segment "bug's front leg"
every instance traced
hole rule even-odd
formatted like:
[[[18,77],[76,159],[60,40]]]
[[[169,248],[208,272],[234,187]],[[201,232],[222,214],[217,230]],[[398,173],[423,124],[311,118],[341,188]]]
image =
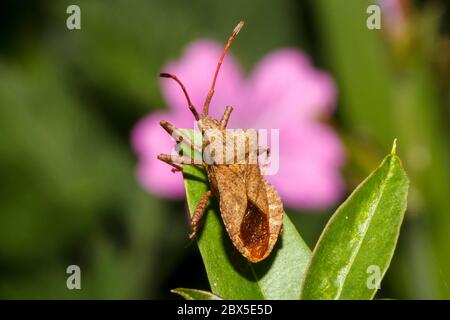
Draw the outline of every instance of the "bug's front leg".
[[[191,226],[192,230],[190,234],[189,233],[189,238],[192,240],[196,238],[197,236],[198,231],[199,227],[199,223],[204,213],[210,197],[212,196],[212,191],[210,190],[204,194],[202,198],[199,202],[195,211],[191,219]]]
[[[193,159],[187,157],[174,155],[165,154],[161,154],[156,157],[160,160],[172,166],[174,169],[171,170],[175,172],[182,171],[182,169],[180,165],[186,164],[191,165],[199,165],[204,166],[206,165],[202,162],[203,163],[198,163]]]
[[[194,150],[200,153],[201,153],[201,150],[196,146],[195,145],[189,137],[184,134],[181,130],[177,128],[173,125],[168,122],[164,120],[160,122],[160,124],[177,142],[178,143],[184,143],[192,149],[190,150]]]

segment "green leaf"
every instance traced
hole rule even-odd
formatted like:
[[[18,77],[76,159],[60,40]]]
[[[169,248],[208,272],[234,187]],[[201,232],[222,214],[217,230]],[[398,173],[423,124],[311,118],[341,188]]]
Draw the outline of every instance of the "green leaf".
[[[198,244],[205,267],[212,292],[226,299],[298,299],[301,287],[310,258],[311,252],[287,216],[284,216],[284,230],[271,255],[265,260],[257,264],[252,264],[242,257],[232,245],[221,220],[220,213],[216,200],[212,199],[204,217],[204,223],[198,239]],[[184,166],[183,169],[189,210],[192,215],[200,199],[209,188],[204,170],[194,166]]]
[[[312,261],[307,274],[302,295],[303,299],[372,299],[377,291],[377,286],[387,270],[394,252],[405,211],[409,181],[402,167],[401,161],[395,154],[395,141],[392,153],[385,158],[379,167],[361,184],[356,189],[344,203],[339,207],[326,226],[313,253]],[[373,281],[379,270],[379,282]]]
[[[171,292],[179,295],[183,297],[184,299],[189,300],[223,300],[222,298],[210,292],[202,290],[195,289],[181,288],[175,288],[177,289],[172,289]]]

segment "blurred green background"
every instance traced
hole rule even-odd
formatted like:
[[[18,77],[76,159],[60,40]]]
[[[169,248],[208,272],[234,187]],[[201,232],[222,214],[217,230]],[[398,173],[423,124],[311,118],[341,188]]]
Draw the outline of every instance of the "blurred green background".
[[[186,247],[188,230],[183,203],[159,199],[143,191],[136,181],[134,171],[137,160],[130,147],[129,134],[134,124],[147,113],[165,106],[159,88],[158,71],[167,60],[179,57],[183,48],[194,39],[211,37],[223,42],[239,19],[245,20],[246,26],[232,50],[246,70],[250,70],[260,58],[273,49],[292,46],[306,51],[317,66],[330,72],[336,80],[339,94],[337,112],[331,122],[345,143],[347,158],[344,174],[349,192],[375,167],[389,150],[394,138],[399,138],[399,152],[412,182],[407,213],[397,250],[378,297],[397,298],[450,298],[450,125],[450,70],[449,1],[400,1],[407,9],[405,28],[396,33],[383,25],[382,30],[368,30],[366,7],[375,1],[354,0],[276,1],[124,1],[15,1],[0,3],[0,298],[129,298],[148,299],[175,298],[168,290],[175,287],[209,288],[198,250],[194,245]],[[290,216],[309,245],[313,247],[324,225],[335,208],[319,214],[287,210]],[[81,7],[81,31],[69,31],[66,27],[66,7],[75,3]],[[67,290],[66,285],[66,267],[72,264],[80,265],[82,290]]]

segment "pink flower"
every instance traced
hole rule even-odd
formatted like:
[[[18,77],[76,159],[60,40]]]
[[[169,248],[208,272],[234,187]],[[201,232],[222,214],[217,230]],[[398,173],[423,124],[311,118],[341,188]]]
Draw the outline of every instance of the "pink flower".
[[[249,77],[245,78],[240,67],[229,53],[225,59],[216,84],[215,94],[210,105],[210,115],[219,119],[226,105],[232,105],[234,109],[229,122],[230,128],[280,128],[279,173],[266,178],[278,189],[286,207],[298,208],[318,209],[330,206],[338,200],[343,190],[343,182],[339,172],[344,159],[344,153],[341,143],[332,128],[317,121],[318,117],[328,116],[333,112],[336,95],[335,85],[329,75],[314,68],[307,56],[295,49],[280,49],[264,57]],[[157,153],[171,153],[174,142],[159,125],[159,121],[164,119],[181,128],[193,128],[193,118],[187,107],[184,95],[176,83],[167,79],[162,79],[161,84],[164,97],[169,107],[169,111],[152,113],[145,117],[137,124],[132,133],[132,145],[139,157],[137,175],[139,182],[150,192],[166,198],[180,198],[184,196],[184,189],[181,175],[172,173],[169,167],[156,159]],[[215,42],[207,40],[200,40],[189,45],[180,61],[170,61],[161,71],[176,74],[185,85],[193,103],[200,110],[208,91],[218,59],[223,47]]]

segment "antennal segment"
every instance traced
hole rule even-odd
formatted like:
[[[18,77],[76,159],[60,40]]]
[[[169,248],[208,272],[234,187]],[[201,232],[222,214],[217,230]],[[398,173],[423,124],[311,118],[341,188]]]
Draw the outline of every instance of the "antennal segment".
[[[200,118],[199,114],[195,108],[192,103],[185,87],[181,81],[174,75],[167,73],[160,73],[160,75],[158,76],[165,78],[170,78],[176,81],[180,86],[185,96],[190,110],[193,114],[195,119],[198,121]]]
[[[203,106],[203,114],[206,115],[208,114],[209,105],[214,94],[214,91],[215,85],[219,71],[225,56],[232,42],[243,26],[245,22],[241,21],[240,21],[236,27],[234,29],[224,49],[217,65],[217,66],[211,86]]]

